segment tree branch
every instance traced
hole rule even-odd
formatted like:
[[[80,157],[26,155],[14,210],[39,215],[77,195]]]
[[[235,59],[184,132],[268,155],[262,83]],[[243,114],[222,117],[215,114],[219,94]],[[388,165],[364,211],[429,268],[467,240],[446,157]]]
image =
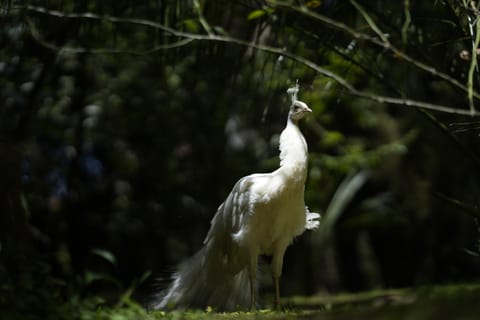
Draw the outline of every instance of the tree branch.
[[[447,74],[440,71],[435,68],[415,59],[406,53],[392,45],[389,41],[385,42],[379,39],[357,31],[351,28],[345,24],[334,20],[320,14],[311,11],[304,7],[298,7],[270,0],[269,2],[274,5],[287,8],[318,21],[330,27],[349,34],[358,40],[365,40],[386,50],[391,52],[396,56],[402,59],[416,67],[434,76],[438,77],[463,91],[468,94],[469,90],[467,86],[466,86]],[[480,99],[480,94],[474,90],[472,92],[473,97]]]
[[[27,17],[26,20],[33,38],[36,42],[49,49],[58,52],[59,54],[64,53],[80,54],[80,53],[103,54],[118,54],[143,55],[147,55],[158,51],[176,48],[187,45],[194,41],[194,39],[186,38],[164,45],[156,45],[150,49],[142,50],[132,50],[109,48],[90,48],[58,46],[45,40],[40,33],[36,27],[32,20]]]
[[[172,47],[189,44],[195,41],[210,41],[228,43],[234,44],[285,57],[300,63],[322,75],[335,81],[347,91],[350,95],[371,100],[380,103],[385,103],[413,107],[435,111],[461,115],[479,116],[480,112],[463,109],[458,109],[436,104],[409,99],[377,95],[372,93],[363,92],[358,90],[343,77],[322,67],[310,60],[306,58],[283,49],[261,44],[249,42],[232,37],[212,34],[199,34],[180,31],[149,20],[130,18],[122,18],[110,16],[102,16],[91,13],[67,13],[29,5],[19,8],[29,11],[56,17],[63,19],[77,19],[81,18],[86,19],[103,20],[115,23],[127,23],[145,26],[161,30],[171,35],[183,39],[167,46],[158,46],[152,49],[145,51],[138,51],[111,49],[94,49],[63,47],[59,48],[53,44],[47,42],[40,37],[38,32],[33,27],[31,32],[34,39],[47,48],[60,52],[79,53],[87,52],[96,53],[115,53],[144,54],[163,49],[168,49]],[[355,31],[343,24],[307,11],[307,15],[313,15],[355,35],[355,37],[371,41],[387,48],[394,48],[385,45],[385,43],[369,36]],[[412,59],[412,62],[419,66],[423,64]],[[455,80],[445,75],[452,84]],[[435,69],[425,66],[425,68],[430,68],[433,75]],[[459,84],[462,88],[466,88],[463,85]]]

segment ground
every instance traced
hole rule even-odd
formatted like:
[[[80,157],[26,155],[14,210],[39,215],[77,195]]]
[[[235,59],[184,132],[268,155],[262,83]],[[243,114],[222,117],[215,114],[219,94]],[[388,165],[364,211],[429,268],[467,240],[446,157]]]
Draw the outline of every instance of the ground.
[[[209,308],[201,311],[171,312],[156,311],[152,312],[146,312],[138,305],[131,301],[112,307],[98,308],[82,315],[81,319],[113,319],[117,320],[132,319],[162,320],[181,319],[191,320],[198,319],[302,319],[337,320],[364,320],[429,319],[442,320],[446,319],[465,320],[476,320],[480,318],[480,284],[454,284],[448,285],[372,291],[352,294],[321,294],[308,297],[293,297],[282,299],[283,308],[280,312],[267,309],[249,312],[218,313]]]

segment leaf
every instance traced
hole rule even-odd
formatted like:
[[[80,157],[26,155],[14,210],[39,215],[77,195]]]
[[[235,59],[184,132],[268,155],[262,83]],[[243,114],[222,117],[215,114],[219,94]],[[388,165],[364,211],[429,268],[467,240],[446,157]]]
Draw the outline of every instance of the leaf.
[[[197,20],[195,19],[187,19],[183,21],[183,23],[186,29],[186,31],[195,33],[199,31],[199,24]]]
[[[473,251],[469,249],[463,249],[463,251],[469,255],[476,257],[479,257],[480,255],[478,252]]]
[[[121,285],[119,281],[113,277],[107,274],[94,272],[90,271],[85,272],[84,281],[87,285],[94,283],[92,282],[103,281],[108,282],[114,284],[117,288],[121,288]]]
[[[328,241],[332,234],[335,225],[348,205],[357,193],[367,181],[369,176],[369,172],[363,169],[362,171],[350,173],[340,184],[334,194],[328,206],[321,224],[320,225],[320,238],[322,242]]]
[[[223,28],[219,26],[214,26],[213,28],[216,33],[220,35],[226,35],[224,36],[228,35],[227,31]]]
[[[306,4],[307,7],[310,8],[316,8],[321,6],[322,4],[322,2],[317,0],[311,0],[313,1],[308,1]]]
[[[96,249],[92,249],[92,254],[96,255],[111,263],[112,265],[116,265],[116,261],[117,263],[115,256],[109,251],[103,249],[95,248]]]
[[[142,274],[142,275],[139,279],[138,283],[141,284],[147,280],[152,274],[152,272],[151,271],[147,271]]]
[[[270,14],[274,12],[274,9],[272,8],[268,8],[266,9],[261,9],[252,11],[247,17],[247,20],[252,20],[257,19],[265,15],[266,14]]]
[[[84,280],[86,284],[89,284],[95,281],[100,280],[104,280],[105,278],[106,277],[102,274],[87,271],[85,274]]]

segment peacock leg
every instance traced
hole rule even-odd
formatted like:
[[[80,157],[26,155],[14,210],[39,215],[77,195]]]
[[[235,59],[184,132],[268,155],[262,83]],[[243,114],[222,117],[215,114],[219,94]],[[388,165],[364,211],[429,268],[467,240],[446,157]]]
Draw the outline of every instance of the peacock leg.
[[[273,275],[272,278],[273,278],[273,282],[275,291],[274,304],[274,309],[279,309],[279,296],[280,298],[279,290],[279,277],[277,277]]]
[[[282,272],[283,264],[283,259],[286,248],[286,246],[280,246],[273,255],[271,264],[272,270],[272,275],[275,292],[274,303],[274,308],[277,309],[280,307],[280,295],[279,280]]]

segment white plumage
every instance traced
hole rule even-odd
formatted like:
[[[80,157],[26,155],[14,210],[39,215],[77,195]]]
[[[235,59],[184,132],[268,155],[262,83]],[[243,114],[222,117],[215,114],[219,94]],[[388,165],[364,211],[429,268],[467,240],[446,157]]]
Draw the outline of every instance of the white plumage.
[[[298,126],[298,121],[311,110],[305,103],[296,100],[297,86],[292,98],[292,103],[288,117],[287,124],[280,137],[280,167],[272,173],[254,174],[241,178],[235,185],[225,201],[221,204],[211,222],[211,226],[200,251],[180,266],[171,285],[157,297],[151,306],[155,309],[169,309],[204,308],[210,306],[217,310],[232,310],[256,307],[256,281],[257,261],[259,255],[272,255],[271,267],[275,290],[275,306],[278,306],[279,294],[279,278],[281,274],[284,254],[287,247],[295,237],[303,233],[305,229],[313,229],[319,226],[319,214],[310,212],[304,203],[304,187],[307,174],[308,151],[306,142]]]

